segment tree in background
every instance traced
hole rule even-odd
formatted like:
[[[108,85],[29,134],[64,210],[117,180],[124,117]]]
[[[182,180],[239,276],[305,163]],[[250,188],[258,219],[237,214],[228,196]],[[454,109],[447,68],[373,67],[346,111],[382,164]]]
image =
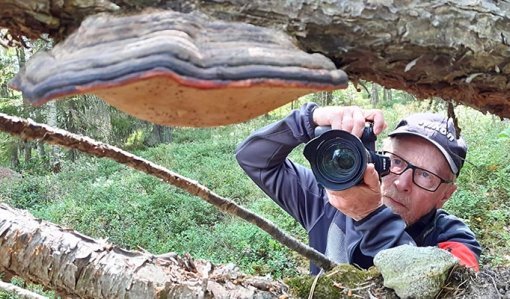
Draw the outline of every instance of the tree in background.
[[[172,139],[172,128],[162,126],[141,121],[125,114],[110,106],[94,95],[82,95],[71,98],[65,101],[52,101],[40,107],[35,107],[24,104],[20,94],[8,88],[7,83],[24,64],[28,58],[37,52],[51,47],[51,42],[40,40],[31,43],[27,42],[28,48],[19,47],[6,49],[0,47],[0,112],[21,117],[27,118],[72,132],[88,136],[114,145],[135,148],[149,146],[155,146],[162,143],[169,143]],[[79,154],[76,150],[68,150],[64,151],[57,147],[40,142],[24,141],[3,134],[0,143],[0,163],[18,171],[59,172],[62,159],[75,160]]]

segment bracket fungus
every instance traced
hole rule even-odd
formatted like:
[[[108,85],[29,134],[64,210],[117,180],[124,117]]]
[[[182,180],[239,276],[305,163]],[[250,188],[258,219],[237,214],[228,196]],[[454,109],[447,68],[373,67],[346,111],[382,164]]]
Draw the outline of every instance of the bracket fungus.
[[[152,11],[130,16],[116,16],[101,14],[87,18],[76,32],[48,52],[41,52],[33,56],[21,71],[10,83],[10,87],[22,91],[24,99],[35,105],[41,105],[53,99],[85,93],[93,93],[117,108],[138,118],[162,125],[204,127],[230,124],[244,121],[270,111],[303,95],[320,90],[330,90],[346,88],[348,80],[346,74],[340,70],[326,57],[320,54],[309,54],[296,47],[288,36],[276,30],[240,23],[217,21],[196,13],[186,14],[170,11]]]

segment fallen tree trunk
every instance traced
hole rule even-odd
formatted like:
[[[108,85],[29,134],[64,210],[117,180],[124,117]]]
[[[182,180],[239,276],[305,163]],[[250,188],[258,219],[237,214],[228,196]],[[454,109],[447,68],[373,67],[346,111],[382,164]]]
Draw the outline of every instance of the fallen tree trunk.
[[[6,291],[12,294],[14,294],[23,299],[47,299],[47,297],[39,295],[19,287],[12,284],[6,283],[2,281],[0,281],[0,290],[2,291]]]
[[[188,256],[180,257],[173,254],[158,257],[148,253],[125,250],[109,243],[105,240],[95,240],[71,230],[35,218],[26,212],[12,208],[0,203],[0,271],[19,276],[27,280],[57,291],[63,297],[98,298],[221,298],[229,297],[250,298],[261,296],[272,299],[285,293],[285,285],[265,278],[245,276],[233,267],[223,266],[216,267],[208,262],[195,260]]]
[[[295,39],[301,49],[311,52],[320,52],[332,59],[338,67],[344,69],[353,81],[361,79],[375,82],[387,87],[409,91],[420,98],[435,96],[448,100],[452,100],[505,117],[510,117],[510,101],[508,96],[510,88],[510,55],[508,38],[510,34],[510,4],[506,1],[446,1],[442,0],[428,1],[417,0],[401,2],[395,1],[322,1],[302,0],[271,2],[260,0],[186,0],[178,1],[94,0],[41,1],[31,0],[0,0],[0,27],[8,28],[16,39],[23,35],[35,38],[45,33],[58,39],[64,38],[88,15],[106,11],[113,13],[128,13],[148,7],[169,8],[184,12],[199,11],[219,19],[241,21],[267,27],[279,28]]]
[[[106,157],[115,161],[163,180],[191,194],[201,198],[222,211],[239,217],[258,226],[284,245],[306,257],[320,267],[326,270],[333,268],[335,264],[320,252],[308,246],[277,228],[274,224],[226,198],[221,197],[202,185],[165,168],[113,146],[95,141],[90,138],[68,132],[64,130],[54,128],[28,120],[10,116],[0,113],[0,130],[19,137],[30,140],[34,139],[41,140],[48,143],[76,149],[97,157]]]
[[[174,254],[155,256],[151,254],[125,250],[112,245],[104,240],[95,240],[71,230],[35,218],[24,211],[14,209],[4,204],[0,204],[0,272],[6,271],[11,275],[18,275],[27,280],[55,290],[64,298],[215,298],[290,298],[294,294],[306,297],[310,292],[317,297],[325,296],[324,290],[347,297],[368,298],[379,298],[396,296],[392,292],[385,288],[379,276],[368,278],[372,274],[368,270],[362,277],[355,274],[350,266],[340,266],[317,281],[321,286],[314,289],[313,277],[295,277],[288,283],[296,288],[289,294],[286,285],[266,278],[245,276],[232,266],[216,266],[204,261],[194,260],[187,256],[180,257]],[[480,274],[474,278],[460,266],[459,271],[450,275],[449,282],[438,298],[498,298],[504,296],[504,288],[508,288],[509,269],[501,269],[496,272],[489,268],[482,268]],[[367,278],[360,287],[352,288],[348,286],[357,280]],[[26,292],[16,288],[16,293],[22,296]],[[39,298],[33,295],[25,298]],[[4,289],[12,289],[10,285]]]

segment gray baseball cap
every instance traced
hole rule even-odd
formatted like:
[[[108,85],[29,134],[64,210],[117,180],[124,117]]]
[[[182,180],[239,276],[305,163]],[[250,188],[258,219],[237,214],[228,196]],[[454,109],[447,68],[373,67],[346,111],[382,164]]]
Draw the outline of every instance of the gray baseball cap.
[[[403,135],[403,134],[419,136],[433,143],[442,153],[448,162],[453,173],[458,176],[466,158],[467,150],[467,146],[463,138],[458,136],[452,119],[433,113],[415,113],[401,120],[393,131],[388,136],[392,137],[398,135]]]

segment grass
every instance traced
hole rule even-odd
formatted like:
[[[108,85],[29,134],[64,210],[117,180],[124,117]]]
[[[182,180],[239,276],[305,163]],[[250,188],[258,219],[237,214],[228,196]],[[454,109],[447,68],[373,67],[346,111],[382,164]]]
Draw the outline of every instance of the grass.
[[[188,253],[197,258],[207,259],[217,263],[236,262],[246,273],[271,274],[277,277],[293,275],[298,267],[295,255],[257,227],[222,213],[204,201],[157,179],[105,159],[83,157],[75,162],[63,161],[61,173],[39,176],[31,175],[16,183],[0,186],[1,194],[15,207],[30,210],[35,216],[76,230],[96,238],[107,238],[115,244],[130,249],[143,248],[155,254],[169,252]],[[236,145],[245,136],[239,132],[249,133],[249,128],[239,126],[210,129],[176,129],[173,143],[135,153],[202,184],[217,193],[248,207],[252,205],[257,212],[276,211],[277,207],[246,177],[235,161],[233,154]],[[279,212],[273,219],[293,228],[297,225],[285,214]],[[255,125],[264,124],[263,119]]]
[[[75,162],[63,161],[62,170],[59,174],[27,175],[19,182],[0,186],[0,196],[16,207],[29,210],[38,217],[69,227],[96,238],[105,238],[122,247],[135,249],[141,247],[155,254],[167,252],[189,253],[196,258],[208,259],[216,263],[236,263],[244,272],[262,275],[269,274],[276,278],[287,277],[306,270],[307,262],[274,240],[258,228],[241,220],[222,213],[207,203],[157,179],[122,166],[112,161],[84,156]],[[510,146],[509,139],[498,137],[502,131],[508,130],[509,124],[467,108],[456,108],[460,124],[470,147],[468,160],[458,180],[459,190],[447,204],[446,209],[464,220],[473,228],[484,248],[483,262],[492,265],[510,265],[508,250],[510,246],[510,158],[507,150]],[[244,174],[233,157],[235,146],[254,130],[280,118],[289,112],[289,107],[284,107],[270,114],[242,124],[208,129],[174,129],[173,143],[143,150],[137,150],[136,154],[199,182],[220,195],[229,198],[274,222],[288,232],[306,242],[306,234],[300,226],[262,193]],[[395,105],[384,114],[391,128],[398,118],[411,112],[431,110],[427,101],[408,105]],[[290,155],[293,160],[306,164],[300,146]]]

